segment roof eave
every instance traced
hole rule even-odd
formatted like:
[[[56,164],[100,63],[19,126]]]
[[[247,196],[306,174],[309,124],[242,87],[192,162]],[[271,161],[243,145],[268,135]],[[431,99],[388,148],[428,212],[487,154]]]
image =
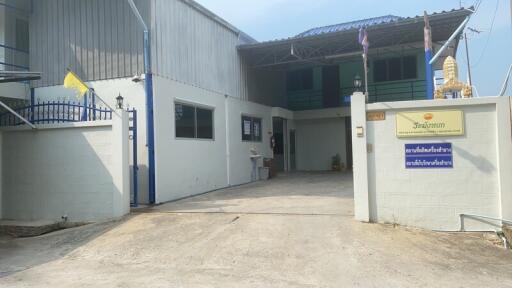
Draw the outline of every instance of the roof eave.
[[[274,47],[272,46],[288,45],[294,43],[312,41],[324,39],[338,36],[353,33],[357,31],[357,29],[351,29],[349,30],[335,32],[296,38],[291,38],[266,42],[262,42],[253,44],[238,45],[238,49],[242,51],[257,48]],[[396,22],[379,24],[368,28],[368,31],[373,31],[382,29],[386,29],[390,27],[397,27],[404,26],[417,23],[424,21],[423,16],[419,16],[415,17],[407,18]],[[429,15],[430,20],[431,22],[445,19],[450,18],[456,16],[468,16],[475,12],[470,9],[461,9],[443,13],[437,13]]]

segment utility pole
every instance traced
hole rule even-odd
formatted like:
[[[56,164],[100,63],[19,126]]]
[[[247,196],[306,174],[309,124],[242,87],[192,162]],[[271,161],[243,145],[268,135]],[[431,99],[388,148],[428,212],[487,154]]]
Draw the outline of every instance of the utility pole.
[[[465,45],[466,53],[467,65],[468,69],[469,83],[468,83],[472,88],[472,81],[471,68],[470,61],[469,50],[468,46],[467,33],[464,33]]]

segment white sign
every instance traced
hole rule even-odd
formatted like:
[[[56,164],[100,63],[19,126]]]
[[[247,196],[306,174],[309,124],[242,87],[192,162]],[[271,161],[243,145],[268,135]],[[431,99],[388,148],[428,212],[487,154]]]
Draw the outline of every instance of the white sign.
[[[244,135],[251,135],[251,121],[249,120],[244,120]]]

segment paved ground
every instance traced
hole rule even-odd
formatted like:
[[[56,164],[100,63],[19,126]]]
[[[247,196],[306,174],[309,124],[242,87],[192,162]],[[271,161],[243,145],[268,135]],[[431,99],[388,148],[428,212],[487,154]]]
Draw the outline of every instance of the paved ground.
[[[352,189],[349,175],[322,173],[288,175],[266,183],[259,183],[224,190],[160,206],[142,213],[133,214],[121,221],[93,225],[66,230],[31,239],[0,239],[0,287],[490,287],[512,287],[512,253],[494,246],[480,234],[436,233],[383,225],[358,223],[352,219]]]

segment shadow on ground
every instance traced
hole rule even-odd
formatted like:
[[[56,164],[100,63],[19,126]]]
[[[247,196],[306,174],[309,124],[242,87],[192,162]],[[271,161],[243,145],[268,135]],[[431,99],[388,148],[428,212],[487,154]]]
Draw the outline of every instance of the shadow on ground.
[[[308,214],[327,214],[353,216],[353,182],[351,173],[328,172],[295,172],[293,173],[284,173],[273,179],[224,189],[163,204],[147,209],[143,212],[206,212],[237,213],[285,213]]]
[[[98,223],[67,229],[57,231],[35,237],[21,238],[16,238],[6,235],[0,235],[0,278],[40,265],[60,259],[76,249],[107,233],[122,223],[130,221],[134,216],[130,215],[121,220]]]

